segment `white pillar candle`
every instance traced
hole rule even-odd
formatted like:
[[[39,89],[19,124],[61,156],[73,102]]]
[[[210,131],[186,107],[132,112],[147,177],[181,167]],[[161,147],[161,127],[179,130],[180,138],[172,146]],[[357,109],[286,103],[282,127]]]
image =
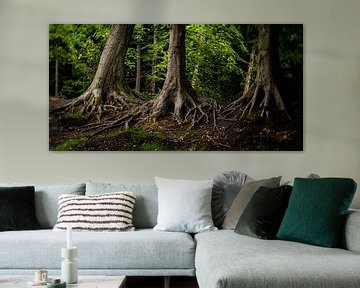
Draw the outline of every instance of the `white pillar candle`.
[[[70,226],[67,226],[67,247],[68,249],[72,248],[72,226],[68,225]]]

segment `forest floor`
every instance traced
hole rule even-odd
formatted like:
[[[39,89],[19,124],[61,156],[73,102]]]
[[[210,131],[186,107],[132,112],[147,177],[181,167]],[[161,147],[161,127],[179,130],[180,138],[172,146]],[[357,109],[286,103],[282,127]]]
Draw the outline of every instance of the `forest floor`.
[[[143,122],[127,128],[112,128],[95,135],[90,131],[84,133],[84,127],[97,120],[72,114],[56,113],[49,113],[49,149],[53,151],[303,151],[303,121],[302,112],[292,116],[292,120],[288,120],[281,115],[274,114],[268,119],[263,118],[256,112],[237,121],[231,121],[218,118],[216,130],[213,123],[203,123],[190,130],[188,123],[178,124],[171,116],[162,118],[155,122],[151,121]],[[50,97],[50,110],[63,104],[66,100]]]

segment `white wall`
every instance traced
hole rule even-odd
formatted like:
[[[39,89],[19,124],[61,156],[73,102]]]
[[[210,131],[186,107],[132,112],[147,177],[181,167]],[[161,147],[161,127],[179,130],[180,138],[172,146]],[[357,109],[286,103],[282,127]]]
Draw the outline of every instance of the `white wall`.
[[[360,26],[360,1],[356,0],[271,0],[202,0],[141,0],[111,1],[85,0],[81,1],[65,0],[60,1],[40,0],[0,0],[0,182],[71,183],[89,180],[137,182],[152,182],[155,175],[180,178],[209,178],[223,170],[241,170],[256,178],[282,175],[286,179],[296,176],[303,176],[313,172],[325,176],[337,176],[352,177],[360,184],[360,34],[358,30]],[[304,112],[304,152],[105,152],[48,152],[48,23],[189,23],[304,23],[304,75]],[[360,207],[360,187],[353,206]]]

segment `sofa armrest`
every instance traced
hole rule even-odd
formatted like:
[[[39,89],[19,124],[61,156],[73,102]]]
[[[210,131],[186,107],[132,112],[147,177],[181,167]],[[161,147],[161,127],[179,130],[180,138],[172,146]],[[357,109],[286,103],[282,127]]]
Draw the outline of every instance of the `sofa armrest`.
[[[343,248],[347,249],[347,250],[355,252],[360,253],[360,210],[349,210],[345,220],[343,234]]]

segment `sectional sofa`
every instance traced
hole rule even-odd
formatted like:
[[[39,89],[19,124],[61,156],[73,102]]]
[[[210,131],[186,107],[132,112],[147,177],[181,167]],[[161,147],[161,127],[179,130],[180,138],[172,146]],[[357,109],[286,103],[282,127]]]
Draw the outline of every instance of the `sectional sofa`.
[[[62,258],[60,254],[61,247],[66,247],[66,232],[52,231],[57,220],[58,206],[58,198],[61,194],[88,195],[121,191],[131,191],[137,196],[133,213],[133,221],[136,231],[116,232],[73,232],[73,244],[78,247],[78,260],[79,274],[93,274],[143,276],[165,276],[165,286],[169,287],[169,276],[196,276],[200,288],[271,287],[279,288],[284,287],[360,287],[360,211],[352,210],[347,213],[343,231],[341,248],[327,248],[290,241],[276,240],[264,240],[235,233],[231,230],[220,229],[196,234],[180,232],[154,231],[153,227],[157,225],[158,207],[158,193],[156,185],[87,182],[83,184],[69,185],[35,185],[35,196],[36,216],[42,228],[36,230],[6,231],[0,232],[0,275],[33,273],[36,269],[45,268],[49,270],[49,275],[59,275]],[[0,184],[1,188],[15,184]]]

